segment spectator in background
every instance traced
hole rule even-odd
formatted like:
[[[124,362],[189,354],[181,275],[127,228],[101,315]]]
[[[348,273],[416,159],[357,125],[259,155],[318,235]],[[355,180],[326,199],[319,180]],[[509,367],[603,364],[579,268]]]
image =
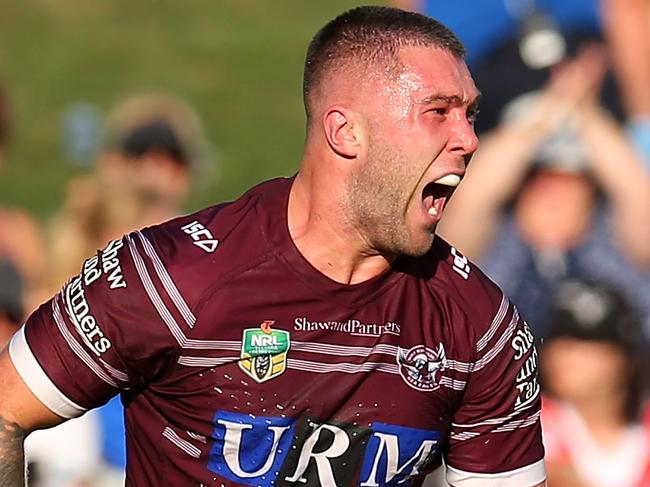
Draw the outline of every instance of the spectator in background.
[[[468,63],[485,100],[482,104],[482,115],[477,122],[477,132],[482,133],[495,127],[502,109],[511,99],[538,88],[548,80],[550,68],[565,56],[574,55],[585,41],[605,40],[612,60],[612,74],[606,78],[600,99],[618,118],[627,120],[628,133],[650,168],[650,2],[642,0],[457,0],[450,2],[427,0],[393,0],[397,6],[423,12],[449,25],[464,43],[468,51]]]
[[[46,297],[44,286],[44,258],[42,237],[39,226],[30,215],[21,209],[0,206],[0,260],[11,262],[21,277],[21,289],[10,292],[18,292],[22,297],[21,309],[32,310]],[[0,82],[0,168],[2,167],[9,140],[10,124],[10,109],[7,93],[3,86]]]
[[[52,236],[52,287],[57,290],[71,276],[79,271],[79,262],[92,255],[107,242],[133,230],[161,222],[178,215],[189,190],[193,174],[199,167],[205,154],[206,144],[201,123],[197,115],[188,105],[167,96],[150,94],[130,97],[119,104],[109,116],[106,124],[105,145],[94,174],[78,178],[70,182],[66,201],[54,221]],[[123,410],[119,397],[115,397],[106,405],[96,411],[99,424],[97,434],[101,439],[101,449],[105,466],[99,476],[103,485],[123,485],[126,461]]]
[[[648,379],[644,362],[647,344],[641,331],[639,315],[620,293],[607,286],[586,281],[568,281],[559,286],[551,308],[549,332],[541,351],[541,372],[547,396],[543,401],[542,418],[549,486],[558,487],[640,487],[650,485],[650,409],[644,397]]]
[[[650,333],[650,246],[650,178],[636,152],[632,150],[621,129],[597,103],[596,95],[604,70],[605,59],[599,46],[589,46],[576,57],[557,67],[550,82],[536,98],[519,102],[526,104],[484,139],[469,168],[463,185],[452,198],[440,226],[440,233],[467,255],[482,262],[488,274],[502,286],[538,334],[543,334],[542,326],[554,288],[559,280],[582,275],[604,280],[623,290],[633,302],[643,308],[646,327]]]
[[[198,117],[190,107],[170,97],[152,94],[130,97],[118,106],[108,118],[106,126],[105,147],[97,162],[95,174],[74,179],[69,184],[65,203],[54,219],[51,248],[53,265],[51,276],[52,289],[59,289],[63,282],[78,271],[79,262],[90,256],[107,242],[132,230],[164,221],[178,214],[190,188],[193,171],[197,170],[206,149],[202,126]]]

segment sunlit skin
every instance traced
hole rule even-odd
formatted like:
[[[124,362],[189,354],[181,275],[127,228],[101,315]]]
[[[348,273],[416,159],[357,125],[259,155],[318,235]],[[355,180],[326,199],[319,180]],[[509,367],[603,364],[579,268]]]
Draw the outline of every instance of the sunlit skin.
[[[424,192],[427,185],[448,174],[464,175],[466,165],[478,144],[473,125],[479,94],[464,62],[443,50],[430,47],[405,47],[400,50],[401,70],[388,76],[381,70],[342,69],[328,76],[324,89],[318,90],[301,168],[292,189],[289,204],[289,229],[298,248],[316,268],[338,282],[355,283],[364,281],[384,271],[398,255],[423,255],[433,243],[435,229],[451,190],[443,187],[433,195]],[[433,205],[439,213],[433,216],[429,211]]]

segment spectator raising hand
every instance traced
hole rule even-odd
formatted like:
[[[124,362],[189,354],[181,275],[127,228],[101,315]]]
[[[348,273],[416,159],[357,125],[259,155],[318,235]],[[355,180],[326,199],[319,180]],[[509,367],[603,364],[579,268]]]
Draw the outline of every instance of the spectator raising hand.
[[[549,82],[540,93],[527,95],[512,102],[506,111],[502,124],[485,137],[470,166],[464,183],[452,199],[440,226],[440,233],[472,258],[484,261],[487,272],[511,295],[533,327],[540,327],[546,304],[558,279],[574,276],[601,277],[630,293],[630,298],[644,307],[647,322],[650,309],[642,295],[650,286],[648,271],[650,252],[647,245],[650,233],[650,180],[639,156],[635,153],[620,127],[598,104],[596,96],[606,68],[604,49],[597,45],[588,45],[574,58],[556,66]]]

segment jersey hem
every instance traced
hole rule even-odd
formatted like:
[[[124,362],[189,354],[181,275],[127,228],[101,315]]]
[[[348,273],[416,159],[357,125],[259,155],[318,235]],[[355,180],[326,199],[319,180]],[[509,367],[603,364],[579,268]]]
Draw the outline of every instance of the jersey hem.
[[[546,481],[546,475],[543,458],[535,463],[511,471],[496,473],[477,473],[460,470],[447,465],[447,481],[452,485],[456,487],[530,487]]]
[[[9,355],[14,366],[22,379],[30,390],[46,407],[56,414],[64,418],[68,419],[79,416],[84,413],[87,409],[78,405],[65,396],[55,385],[43,370],[30,348],[27,342],[25,334],[24,324],[12,338],[9,345]]]

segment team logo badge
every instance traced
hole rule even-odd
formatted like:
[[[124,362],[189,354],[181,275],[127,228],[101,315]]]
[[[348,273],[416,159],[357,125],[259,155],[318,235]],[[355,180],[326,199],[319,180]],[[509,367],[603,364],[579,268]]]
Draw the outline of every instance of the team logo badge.
[[[422,391],[433,391],[439,387],[439,374],[447,367],[447,361],[445,351],[442,343],[440,343],[436,351],[422,345],[417,345],[409,349],[398,348],[397,357],[397,362],[401,376],[410,387]]]
[[[259,383],[275,378],[286,370],[287,354],[290,344],[290,333],[282,330],[271,330],[274,320],[266,320],[257,328],[245,329],[243,333],[241,352],[239,364],[240,368],[249,376]]]

